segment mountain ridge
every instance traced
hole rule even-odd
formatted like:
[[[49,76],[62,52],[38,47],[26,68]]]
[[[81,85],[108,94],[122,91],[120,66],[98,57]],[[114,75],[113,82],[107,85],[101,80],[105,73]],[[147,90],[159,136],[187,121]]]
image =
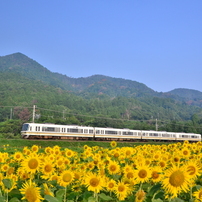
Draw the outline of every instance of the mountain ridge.
[[[197,90],[182,88],[177,88],[167,92],[158,92],[150,88],[145,84],[127,79],[120,78],[116,78],[97,74],[87,77],[72,78],[57,72],[52,72],[38,63],[38,62],[19,52],[4,56],[0,56],[0,72],[14,72],[26,77],[32,79],[44,82],[45,84],[54,86],[81,96],[88,97],[94,96],[103,95],[110,97],[116,97],[120,96],[132,98],[138,98],[152,96],[152,97],[169,98],[174,99],[178,101],[185,102],[190,105],[194,105],[202,107],[202,92]]]

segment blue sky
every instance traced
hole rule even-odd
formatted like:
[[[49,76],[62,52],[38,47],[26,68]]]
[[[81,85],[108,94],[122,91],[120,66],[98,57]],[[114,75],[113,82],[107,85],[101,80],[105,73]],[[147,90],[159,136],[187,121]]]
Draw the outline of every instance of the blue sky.
[[[196,0],[116,0],[22,0],[0,0],[0,56],[11,54],[16,52],[20,52],[35,60],[48,69],[53,72],[57,72],[74,78],[83,77],[99,74],[117,78],[123,78],[143,83],[154,90],[160,92],[166,92],[178,88],[187,88],[202,91],[202,0]]]

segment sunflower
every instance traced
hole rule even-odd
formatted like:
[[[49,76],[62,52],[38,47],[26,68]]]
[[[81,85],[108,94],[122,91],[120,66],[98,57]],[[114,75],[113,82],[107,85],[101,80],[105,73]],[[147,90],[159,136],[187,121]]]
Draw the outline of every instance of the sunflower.
[[[194,160],[189,160],[191,161],[188,161],[185,165],[186,168],[188,173],[190,176],[190,177],[195,178],[200,175],[201,175],[202,172],[201,167],[198,162]]]
[[[117,142],[115,141],[111,141],[110,144],[111,147],[114,148],[117,146]]]
[[[119,181],[115,187],[114,190],[119,200],[124,200],[128,195],[130,191],[129,185],[124,183],[125,182]]]
[[[69,170],[64,170],[66,171],[63,171],[59,177],[59,183],[60,185],[65,187],[70,184],[71,184],[74,179],[74,173],[73,172]]]
[[[193,196],[200,201],[202,201],[202,188],[199,189],[199,190],[193,193]]]
[[[151,170],[151,180],[154,182],[160,182],[163,176],[162,169],[160,166],[154,166],[156,167],[152,167]]]
[[[114,190],[116,185],[116,181],[112,179],[109,180],[108,178],[106,185],[106,189],[109,191],[113,191]]]
[[[1,170],[2,172],[6,172],[9,168],[9,164],[5,164],[1,166]]]
[[[75,152],[69,149],[65,149],[65,153],[66,157],[70,158],[73,157]]]
[[[35,145],[34,144],[31,148],[32,152],[33,152],[37,153],[39,149],[39,146]]]
[[[138,184],[139,183],[141,182],[143,183],[148,181],[151,177],[151,168],[149,166],[143,165],[138,165],[137,168],[138,169],[134,171],[136,180]]]
[[[88,191],[93,191],[95,193],[99,193],[103,188],[105,184],[104,185],[104,181],[102,177],[98,175],[91,172],[89,172],[85,178],[84,180],[84,184],[88,187]]]
[[[167,194],[171,194],[172,199],[173,198],[177,197],[177,195],[183,191],[186,193],[188,190],[189,192],[189,184],[191,183],[191,179],[189,174],[188,173],[185,167],[174,166],[169,169],[165,171],[164,175],[164,179],[162,181],[162,185],[165,190],[166,190]]]
[[[18,161],[18,162],[22,160],[23,158],[23,154],[20,152],[15,152],[13,156],[14,160]]]
[[[22,166],[26,171],[31,173],[35,173],[40,169],[41,161],[38,155],[36,154],[32,154],[25,159],[24,160],[21,165],[22,165]]]
[[[140,189],[141,190],[138,190],[135,196],[135,202],[143,202],[145,198],[146,192],[145,194],[144,190]]]
[[[42,174],[49,176],[55,171],[54,164],[52,162],[46,161],[44,162],[43,162],[41,166],[41,170]]]
[[[135,172],[132,168],[131,170],[125,171],[124,176],[125,177],[128,179],[134,179],[135,177]]]
[[[113,161],[110,161],[107,167],[107,168],[109,172],[109,174],[112,174],[110,175],[116,174],[120,172],[120,166],[117,162]]]
[[[22,189],[21,187],[20,191],[23,196],[22,200],[26,199],[29,202],[39,202],[43,200],[43,199],[40,194],[40,188],[38,187],[37,186],[35,183],[30,180],[29,182],[25,182],[22,186]]]

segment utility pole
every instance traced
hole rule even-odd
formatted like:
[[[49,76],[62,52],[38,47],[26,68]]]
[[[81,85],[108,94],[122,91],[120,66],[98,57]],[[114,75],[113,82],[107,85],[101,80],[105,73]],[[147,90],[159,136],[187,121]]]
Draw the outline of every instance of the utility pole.
[[[34,124],[35,120],[35,110],[36,106],[34,104],[33,106],[33,114],[32,121]]]
[[[157,118],[156,121],[156,131],[158,131],[158,127]]]

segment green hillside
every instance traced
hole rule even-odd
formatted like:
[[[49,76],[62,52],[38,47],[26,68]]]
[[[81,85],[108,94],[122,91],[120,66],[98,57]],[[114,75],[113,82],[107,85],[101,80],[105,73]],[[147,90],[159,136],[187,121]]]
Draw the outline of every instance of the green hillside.
[[[32,111],[33,105],[36,105],[36,120],[39,122],[52,122],[56,123],[88,125],[106,127],[141,129],[156,130],[156,120],[158,120],[158,129],[171,131],[200,132],[202,127],[202,109],[199,104],[201,99],[201,92],[196,92],[193,90],[181,89],[172,91],[164,94],[156,92],[145,85],[134,81],[100,75],[95,75],[85,78],[71,78],[67,76],[51,72],[35,61],[20,53],[16,53],[11,55],[0,57],[0,121],[6,123],[10,120],[20,120],[21,122],[32,121]],[[6,130],[4,127],[0,128],[0,132]],[[191,103],[190,100],[197,101]]]

